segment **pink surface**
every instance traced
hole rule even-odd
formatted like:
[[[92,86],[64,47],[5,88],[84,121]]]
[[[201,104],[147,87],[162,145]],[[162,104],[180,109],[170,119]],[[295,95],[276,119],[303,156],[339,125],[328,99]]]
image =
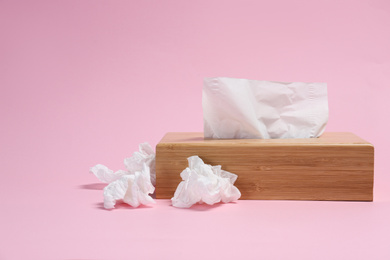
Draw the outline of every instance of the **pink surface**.
[[[390,71],[390,1],[385,1],[100,1],[4,1],[0,2],[0,118],[1,122],[0,149],[1,180],[0,185],[0,259],[198,259],[202,258],[230,259],[390,259],[390,178],[388,174]],[[372,203],[348,202],[246,201],[212,207],[200,206],[187,210],[173,208],[168,200],[158,200],[154,206],[135,209],[122,205],[111,211],[102,209],[102,185],[87,170],[98,162],[115,169],[123,168],[122,160],[136,150],[139,143],[147,141],[154,146],[167,131],[202,131],[201,89],[203,77],[221,76],[280,81],[319,81],[328,83],[330,114],[327,131],[350,131],[375,144],[375,197]]]

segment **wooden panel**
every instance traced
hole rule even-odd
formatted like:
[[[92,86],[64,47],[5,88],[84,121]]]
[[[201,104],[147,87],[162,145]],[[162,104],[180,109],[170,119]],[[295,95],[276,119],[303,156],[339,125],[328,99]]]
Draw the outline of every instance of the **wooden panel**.
[[[203,139],[203,133],[167,133],[156,147],[156,173],[157,177],[156,190],[156,198],[173,198],[174,191],[181,180],[180,173],[188,166],[187,158],[193,155],[199,155],[206,163],[214,165],[221,165],[223,169],[239,175],[235,184],[242,193],[241,199],[306,200],[348,200],[373,201],[373,186],[374,146],[351,133],[325,133],[320,138],[300,139]]]

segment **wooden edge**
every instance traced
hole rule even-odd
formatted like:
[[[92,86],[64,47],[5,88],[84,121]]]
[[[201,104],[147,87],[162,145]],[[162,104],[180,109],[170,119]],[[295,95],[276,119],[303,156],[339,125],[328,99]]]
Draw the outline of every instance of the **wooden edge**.
[[[307,145],[325,145],[366,145],[373,146],[372,144],[352,133],[348,132],[325,132],[321,137],[317,138],[288,139],[214,139],[204,138],[202,132],[167,132],[163,137],[159,143],[174,144],[194,144],[198,145],[203,144],[211,145],[224,143],[224,145],[228,144],[259,145]]]

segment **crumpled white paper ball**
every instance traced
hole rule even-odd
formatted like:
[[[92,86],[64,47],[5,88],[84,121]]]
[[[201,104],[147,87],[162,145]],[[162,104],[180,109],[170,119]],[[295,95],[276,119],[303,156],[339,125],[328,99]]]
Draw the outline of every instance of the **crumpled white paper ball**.
[[[117,200],[122,200],[126,203],[134,207],[138,207],[140,205],[147,205],[155,202],[149,194],[153,193],[155,189],[153,185],[155,182],[155,154],[151,146],[147,143],[143,143],[139,145],[139,152],[134,152],[132,157],[124,159],[124,163],[127,169],[128,170],[120,170],[115,172],[103,165],[98,164],[90,169],[90,172],[94,174],[101,181],[109,184],[104,189],[104,207],[107,209],[113,209]]]
[[[222,170],[220,166],[212,166],[204,163],[202,159],[197,156],[192,156],[188,158],[189,167],[182,171],[180,175],[183,180],[178,186],[172,199],[172,205],[181,208],[188,208],[197,203],[205,203],[211,205],[221,201],[225,203],[231,202],[240,198],[242,193],[233,185],[237,178],[235,174]]]
[[[95,174],[96,177],[101,181],[105,183],[110,183],[119,179],[124,175],[128,174],[128,171],[120,170],[113,172],[112,170],[105,166],[100,164],[97,164],[97,165],[91,168],[90,171]]]
[[[128,171],[131,172],[142,171],[143,167],[145,163],[150,169],[150,176],[152,184],[154,185],[156,184],[155,161],[155,153],[152,147],[147,143],[143,143],[139,145],[139,152],[134,152],[132,157],[124,159],[124,163]]]
[[[153,193],[155,188],[150,181],[150,170],[148,166],[144,163],[144,169],[140,171],[137,171],[133,174],[124,175],[119,179],[111,183],[104,188],[104,206],[107,210],[115,207],[116,201],[122,199],[126,203],[133,207],[137,207],[142,204],[143,205],[147,205],[155,202],[148,194]]]

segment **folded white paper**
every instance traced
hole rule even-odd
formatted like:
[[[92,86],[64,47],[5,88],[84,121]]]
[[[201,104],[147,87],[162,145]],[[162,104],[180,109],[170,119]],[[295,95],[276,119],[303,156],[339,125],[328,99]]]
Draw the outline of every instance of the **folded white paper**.
[[[227,203],[239,199],[241,195],[240,191],[233,185],[237,178],[235,174],[222,170],[220,166],[213,166],[206,164],[197,156],[192,156],[188,158],[189,167],[182,171],[180,175],[183,180],[178,186],[172,199],[172,205],[181,208],[188,208],[197,203],[205,203],[211,205],[221,201]]]
[[[101,181],[109,184],[104,189],[104,207],[107,209],[112,209],[118,200],[122,200],[126,203],[134,207],[138,207],[140,205],[147,205],[156,202],[149,196],[154,192],[155,174],[155,154],[151,146],[147,143],[143,143],[139,145],[139,152],[134,152],[132,158],[126,158],[124,161],[127,170],[120,170],[115,172],[103,165],[98,164],[90,169],[90,172],[94,174]]]
[[[306,83],[300,82],[288,83],[227,78],[204,78],[203,97],[202,101],[204,120],[204,137],[209,138],[247,138],[258,139],[281,138],[309,138],[318,137],[324,132],[328,118],[327,83]]]

